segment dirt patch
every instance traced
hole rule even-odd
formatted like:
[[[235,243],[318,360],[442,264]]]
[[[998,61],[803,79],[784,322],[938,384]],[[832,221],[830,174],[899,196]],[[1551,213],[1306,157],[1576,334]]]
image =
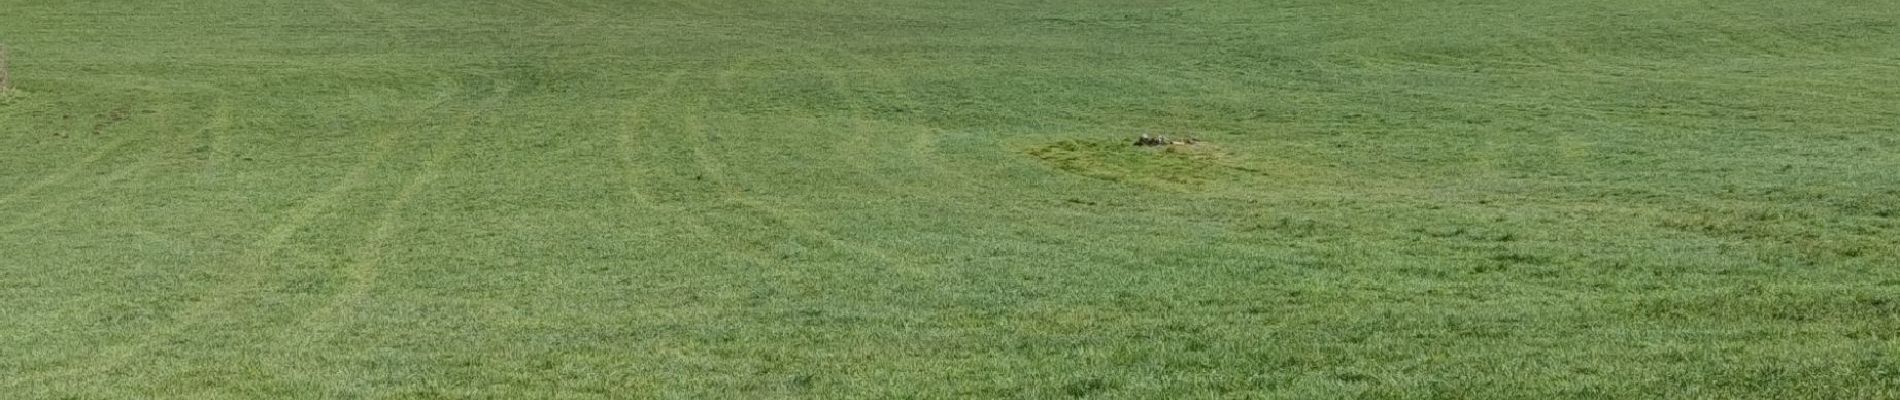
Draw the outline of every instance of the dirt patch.
[[[1132,146],[1126,141],[1065,140],[1029,149],[1026,153],[1059,170],[1105,180],[1171,188],[1193,188],[1236,171],[1227,160],[1227,155],[1218,147],[1206,142],[1167,141],[1152,145],[1141,144]]]

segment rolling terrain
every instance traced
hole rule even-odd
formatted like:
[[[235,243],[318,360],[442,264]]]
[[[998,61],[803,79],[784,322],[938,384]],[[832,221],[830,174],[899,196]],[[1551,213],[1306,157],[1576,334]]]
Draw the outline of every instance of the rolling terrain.
[[[1900,398],[1900,3],[1840,1],[1164,1],[298,0],[0,1],[0,43],[9,47],[15,91],[0,94],[0,398],[1816,398]],[[1129,145],[1141,133],[1201,141],[1151,149]]]

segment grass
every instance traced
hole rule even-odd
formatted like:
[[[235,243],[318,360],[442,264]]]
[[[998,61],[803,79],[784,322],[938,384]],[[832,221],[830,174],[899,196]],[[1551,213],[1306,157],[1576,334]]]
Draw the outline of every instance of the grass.
[[[0,11],[0,42],[10,45],[15,91],[0,95],[0,389],[9,398],[1212,398],[1900,398],[1900,46],[1900,3],[1832,1],[1033,1],[446,1],[21,1]],[[1140,133],[1199,136],[1206,144],[1169,151],[1125,145]]]

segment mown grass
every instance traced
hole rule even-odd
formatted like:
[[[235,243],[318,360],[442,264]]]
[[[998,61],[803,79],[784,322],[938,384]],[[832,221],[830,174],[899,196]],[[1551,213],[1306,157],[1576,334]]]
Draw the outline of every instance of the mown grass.
[[[10,46],[16,91],[0,95],[0,389],[6,398],[822,398],[1101,397],[1116,398],[1900,398],[1900,131],[1900,4],[1836,1],[1040,1],[928,2],[538,1],[16,1],[0,6],[0,42]],[[1199,136],[1206,144],[1172,151],[1123,146],[1142,132]]]

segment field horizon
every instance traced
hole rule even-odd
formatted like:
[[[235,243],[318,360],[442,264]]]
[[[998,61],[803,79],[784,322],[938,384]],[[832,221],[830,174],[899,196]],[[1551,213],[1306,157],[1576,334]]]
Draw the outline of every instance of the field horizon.
[[[0,7],[0,45],[8,49],[12,89],[0,96],[0,398],[139,398],[1900,398],[1900,7],[1900,3],[1825,1],[1017,1],[451,1],[13,0]],[[1197,142],[1150,147],[1132,145],[1144,133]]]

